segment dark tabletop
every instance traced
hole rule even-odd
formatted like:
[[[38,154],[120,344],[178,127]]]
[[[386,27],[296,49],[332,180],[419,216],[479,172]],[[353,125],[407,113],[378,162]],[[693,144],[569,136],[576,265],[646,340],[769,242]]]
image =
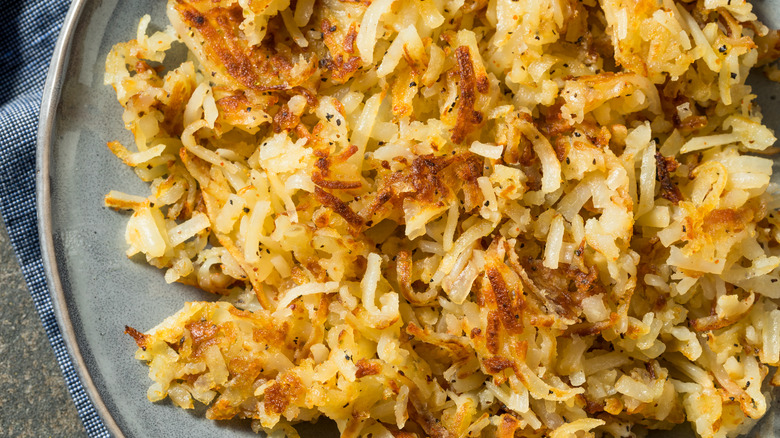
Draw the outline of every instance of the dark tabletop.
[[[86,437],[86,433],[78,417],[74,404],[69,395],[59,368],[22,276],[18,263],[10,244],[4,224],[0,217],[0,312],[2,316],[0,320],[0,437]]]

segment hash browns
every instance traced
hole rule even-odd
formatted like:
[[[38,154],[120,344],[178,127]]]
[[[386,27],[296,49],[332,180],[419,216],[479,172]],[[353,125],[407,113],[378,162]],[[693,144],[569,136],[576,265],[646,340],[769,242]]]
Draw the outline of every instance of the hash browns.
[[[771,61],[780,53],[777,34],[759,23],[746,1],[564,0],[377,0],[361,2],[330,0],[169,0],[167,28],[148,33],[149,16],[142,18],[136,39],[116,45],[106,60],[106,83],[114,86],[136,148],[111,141],[109,148],[151,186],[147,198],[111,191],[105,204],[133,211],[126,230],[128,253],[164,270],[166,281],[188,283],[222,296],[220,302],[194,302],[146,333],[127,327],[139,348],[135,356],[150,366],[150,401],[168,398],[184,409],[203,402],[211,419],[250,418],[256,431],[295,437],[295,422],[332,418],[344,437],[369,436],[625,437],[688,422],[701,438],[744,434],[768,409],[767,385],[780,384],[768,367],[780,365],[780,203],[771,182],[774,134],[763,124],[746,79],[751,67]],[[191,56],[178,66],[162,66],[167,50],[180,41]]]

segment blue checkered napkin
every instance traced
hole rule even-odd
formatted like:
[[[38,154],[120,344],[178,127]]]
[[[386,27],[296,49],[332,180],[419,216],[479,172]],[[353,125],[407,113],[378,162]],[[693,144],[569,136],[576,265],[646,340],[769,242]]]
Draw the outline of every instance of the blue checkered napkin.
[[[43,88],[54,45],[69,5],[70,0],[2,0],[3,11],[0,15],[0,209],[34,302],[81,419],[90,437],[109,437],[109,434],[84,390],[68,354],[55,318],[43,268],[37,229],[35,196],[36,135]]]

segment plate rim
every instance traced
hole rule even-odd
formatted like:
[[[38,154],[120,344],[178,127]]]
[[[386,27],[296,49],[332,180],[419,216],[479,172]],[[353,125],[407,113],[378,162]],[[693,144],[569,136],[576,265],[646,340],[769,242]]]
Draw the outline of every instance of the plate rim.
[[[92,378],[80,349],[67,307],[65,293],[59,273],[53,235],[51,204],[51,183],[50,179],[52,144],[58,110],[68,62],[70,58],[74,33],[90,0],[72,0],[59,34],[52,56],[43,90],[36,143],[36,208],[37,224],[43,268],[55,317],[67,351],[76,373],[89,399],[106,428],[112,436],[120,438],[125,437],[102,398]]]

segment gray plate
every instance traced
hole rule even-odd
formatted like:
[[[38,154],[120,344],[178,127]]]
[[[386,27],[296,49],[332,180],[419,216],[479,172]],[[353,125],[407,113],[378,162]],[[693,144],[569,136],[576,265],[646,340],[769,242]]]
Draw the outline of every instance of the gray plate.
[[[145,264],[128,261],[123,255],[126,248],[123,232],[127,217],[103,207],[103,197],[109,190],[120,188],[128,193],[145,194],[149,188],[106,149],[106,141],[119,140],[129,144],[133,141],[124,128],[113,90],[103,84],[104,59],[115,43],[133,38],[139,18],[145,13],[152,14],[152,29],[166,26],[163,0],[74,0],[56,47],[46,86],[41,113],[38,152],[38,207],[40,236],[46,272],[59,325],[86,390],[112,434],[119,437],[206,436],[253,436],[248,421],[212,422],[203,418],[203,410],[185,411],[165,402],[153,404],[146,400],[147,367],[132,358],[135,344],[123,331],[125,324],[145,331],[180,309],[185,301],[213,299],[210,294],[179,285],[167,285],[159,270]],[[780,128],[780,111],[775,111],[774,94],[780,95],[780,90],[755,74],[755,81],[769,126]],[[780,12],[777,0],[758,1],[757,9],[770,27],[780,27]],[[777,408],[773,410],[757,429],[757,436],[773,436],[780,419]],[[332,433],[332,425],[305,426],[304,436],[322,436],[325,429]],[[681,431],[673,436],[690,436],[690,432]]]

